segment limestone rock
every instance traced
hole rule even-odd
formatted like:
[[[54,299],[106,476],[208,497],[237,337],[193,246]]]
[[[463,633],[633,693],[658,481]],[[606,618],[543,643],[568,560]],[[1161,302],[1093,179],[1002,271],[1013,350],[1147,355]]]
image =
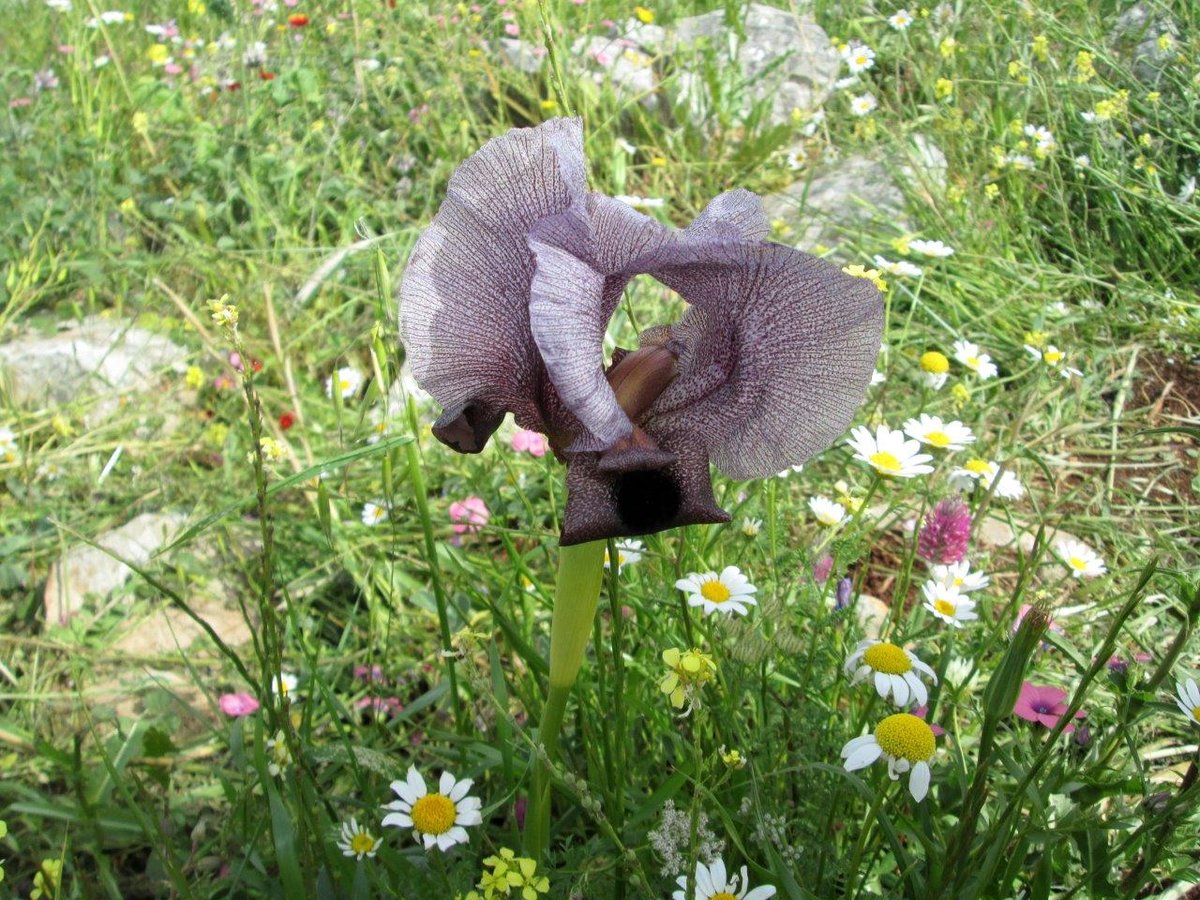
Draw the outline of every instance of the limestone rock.
[[[904,162],[887,164],[883,161],[862,155],[854,155],[815,169],[810,176],[764,198],[764,208],[769,219],[785,221],[795,230],[786,239],[804,250],[819,245],[836,246],[849,237],[877,232],[877,223],[889,222],[891,234],[905,217],[906,199],[898,181],[915,191],[940,185],[944,180],[947,162],[940,150],[927,137],[916,135],[906,148],[908,155]]]
[[[179,608],[166,604],[142,619],[125,624],[121,637],[113,644],[113,649],[131,656],[150,657],[169,655],[188,650],[197,641],[204,643],[206,649],[215,650],[207,645],[208,636],[201,626]],[[212,628],[226,645],[234,647],[247,643],[251,640],[250,626],[240,610],[212,597],[199,596],[188,601],[189,608]]]
[[[126,582],[133,573],[131,569],[95,547],[83,545],[73,547],[51,568],[44,593],[45,629],[66,624],[72,616],[84,607],[89,597],[103,599]],[[173,538],[185,523],[182,515],[163,513],[144,513],[122,526],[98,538],[96,543],[136,565],[145,565],[155,551]]]
[[[541,71],[546,61],[546,52],[543,47],[519,39],[509,38],[504,38],[499,41],[500,51],[506,63],[513,68],[527,74],[535,74]]]
[[[591,77],[599,84],[610,83],[617,93],[630,97],[638,97],[653,104],[657,83],[653,57],[641,49],[631,40],[618,37],[598,37],[580,37],[572,44],[571,52],[578,66],[583,70],[591,73]]]
[[[1147,4],[1136,3],[1120,15],[1114,25],[1112,36],[1117,42],[1134,45],[1132,50],[1133,72],[1142,82],[1153,83],[1157,81],[1174,56],[1179,52],[1178,29],[1170,17],[1151,10]],[[1169,41],[1166,47],[1160,46],[1159,41],[1166,36]]]
[[[741,105],[742,116],[748,114],[755,102],[770,100],[769,124],[781,124],[790,121],[793,109],[808,110],[817,108],[831,91],[840,67],[840,58],[825,32],[811,18],[758,3],[751,3],[747,9],[743,26],[744,39],[727,23],[723,9],[678,21],[673,38],[673,46],[680,69],[678,79],[679,99],[687,102],[695,115],[703,115],[710,105],[698,56],[702,46],[708,46],[720,66],[737,65],[747,86]]]
[[[167,369],[180,373],[185,369],[186,352],[167,338],[133,326],[131,322],[94,316],[52,336],[26,335],[0,345],[0,371],[16,402],[23,405],[43,407],[67,404],[82,398],[95,397],[96,401],[84,419],[90,426],[110,418],[119,406],[122,394],[149,392],[157,387],[160,374]]]
[[[881,634],[890,614],[890,610],[886,603],[876,597],[866,594],[860,594],[853,602],[856,617],[862,630],[864,639],[878,639]]]

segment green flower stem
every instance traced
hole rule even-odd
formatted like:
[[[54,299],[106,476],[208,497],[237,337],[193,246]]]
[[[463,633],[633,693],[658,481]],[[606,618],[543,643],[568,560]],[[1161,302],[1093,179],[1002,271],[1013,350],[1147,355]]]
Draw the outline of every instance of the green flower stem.
[[[545,754],[536,761],[525,827],[525,850],[535,858],[543,857],[549,843],[550,805],[550,769],[557,756],[568,696],[580,670],[597,608],[602,580],[605,541],[588,543],[560,548],[559,568],[552,619],[549,670],[549,687],[539,727],[539,739]]]

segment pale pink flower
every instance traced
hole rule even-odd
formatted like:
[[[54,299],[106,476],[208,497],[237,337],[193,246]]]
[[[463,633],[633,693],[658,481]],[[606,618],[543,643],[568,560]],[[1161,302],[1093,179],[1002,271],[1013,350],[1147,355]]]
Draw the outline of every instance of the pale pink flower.
[[[260,705],[256,698],[245,692],[224,693],[219,697],[218,704],[223,713],[232,717],[242,717],[250,715],[257,711]]]
[[[490,512],[482,499],[476,496],[470,496],[461,501],[456,501],[449,506],[449,516],[453,523],[453,530],[456,535],[477,533],[483,525],[487,524],[490,517]]]
[[[548,442],[546,437],[540,433],[520,428],[512,437],[511,445],[513,450],[519,452],[526,452],[535,457],[540,458],[544,456],[548,448]]]

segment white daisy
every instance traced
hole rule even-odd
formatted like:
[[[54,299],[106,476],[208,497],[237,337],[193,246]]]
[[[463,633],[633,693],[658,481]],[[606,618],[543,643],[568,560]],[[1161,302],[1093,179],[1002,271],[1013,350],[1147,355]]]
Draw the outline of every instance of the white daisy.
[[[823,496],[814,496],[808,500],[808,506],[820,524],[827,527],[834,527],[840,525],[845,518],[847,511],[842,504]]]
[[[931,574],[932,579],[944,587],[956,588],[961,593],[970,593],[987,587],[990,583],[990,577],[981,571],[970,571],[970,564],[966,559],[949,565],[936,565],[932,567]]]
[[[865,426],[859,426],[852,430],[848,445],[855,451],[855,457],[867,463],[883,475],[909,478],[932,472],[934,467],[925,464],[932,460],[932,456],[920,452],[920,444],[915,440],[905,440],[903,432],[881,423],[873,436]]]
[[[926,601],[924,606],[937,617],[951,625],[961,628],[963,622],[977,619],[978,615],[974,610],[976,604],[954,587],[949,587],[932,580],[923,584],[922,591]]]
[[[342,823],[340,831],[340,840],[336,841],[344,856],[353,856],[360,860],[364,857],[375,857],[378,847],[378,840],[368,831],[360,826],[353,817],[347,822]]]
[[[904,433],[923,444],[939,449],[956,451],[965,449],[966,445],[975,442],[975,437],[970,428],[958,421],[945,422],[939,417],[922,413],[919,418],[907,420],[904,424]]]
[[[1195,724],[1200,724],[1200,688],[1194,679],[1189,678],[1185,681],[1179,681],[1176,686],[1177,696],[1176,703],[1184,714]]]
[[[787,478],[794,474],[802,472],[804,467],[802,463],[798,465],[793,465],[779,472],[776,477],[783,478]]]
[[[1091,548],[1080,542],[1063,538],[1054,545],[1059,556],[1067,565],[1073,577],[1077,579],[1098,577],[1106,573],[1107,569],[1103,559]]]
[[[412,828],[415,841],[423,841],[426,851],[435,847],[444,852],[454,845],[470,840],[465,827],[481,824],[481,800],[467,795],[473,783],[471,779],[457,780],[448,772],[443,772],[440,777],[437,792],[430,793],[423,778],[414,766],[410,766],[405,780],[393,781],[390,786],[400,799],[383,806],[386,810],[394,810],[383,818],[382,825]]]
[[[326,379],[325,386],[326,396],[332,398],[336,380],[336,387],[342,399],[350,399],[357,394],[364,381],[363,375],[354,368],[348,366],[337,369],[336,375]]]
[[[852,75],[835,80],[833,87],[834,91],[841,91],[860,83],[860,80],[857,75]]]
[[[692,573],[676,582],[676,587],[687,594],[688,605],[702,608],[705,615],[717,612],[745,615],[748,611],[747,605],[756,605],[756,601],[751,595],[757,590],[736,566],[728,566],[718,575],[715,571],[702,574]]]
[[[16,441],[16,437],[13,431],[6,427],[0,427],[0,462],[9,463],[15,462],[18,455],[18,447]]]
[[[920,277],[923,273],[923,269],[907,261],[892,261],[878,254],[873,257],[874,264],[883,271],[892,275],[908,277]]]
[[[385,521],[388,517],[388,511],[386,506],[381,503],[371,502],[366,502],[363,507],[361,519],[364,525],[373,526]]]
[[[876,109],[878,105],[876,98],[871,93],[865,93],[851,97],[850,106],[852,114],[858,117],[866,116]]]
[[[743,535],[749,538],[757,537],[760,533],[763,522],[758,518],[747,517],[742,520],[741,529]]]
[[[293,694],[298,684],[298,677],[290,672],[282,672],[278,675],[273,677],[271,687],[273,693],[282,697],[287,698]]]
[[[923,674],[936,684],[937,678],[933,670],[913,653],[891,642],[876,640],[864,640],[859,643],[855,651],[846,661],[844,670],[847,675],[853,674],[852,683],[856,684],[873,676],[873,683],[880,696],[886,700],[890,694],[896,706],[906,706],[911,699],[920,707],[928,702],[928,693],[919,676]]]
[[[886,382],[886,376],[876,368],[873,371],[870,386],[876,386]]]
[[[619,574],[625,566],[635,564],[641,560],[644,543],[639,540],[623,540],[616,542],[617,560],[617,570]],[[604,568],[608,570],[611,561],[606,547],[604,558]]]
[[[968,689],[976,679],[979,673],[978,667],[972,660],[955,656],[946,667],[944,674],[944,681],[948,684],[955,686],[960,690]]]
[[[954,356],[958,362],[975,372],[980,378],[985,380],[996,376],[998,370],[988,354],[982,353],[976,344],[963,340],[956,340],[954,344]]]
[[[1041,155],[1047,155],[1052,152],[1057,148],[1057,143],[1053,135],[1048,129],[1043,126],[1036,126],[1028,123],[1024,128],[1025,135],[1036,142],[1036,151]]]
[[[1013,473],[1007,469],[1001,474],[999,483],[993,488],[999,466],[996,462],[978,458],[972,458],[967,461],[963,467],[956,468],[951,472],[950,485],[961,490],[971,490],[976,482],[980,483],[997,498],[1019,500],[1024,496],[1024,487]]]
[[[866,71],[874,66],[875,58],[875,51],[865,44],[852,44],[843,46],[841,55],[851,73],[856,74]]]
[[[1074,158],[1073,163],[1076,168],[1083,169],[1088,167],[1092,164],[1089,156],[1085,154],[1080,154]]]
[[[954,254],[955,250],[940,240],[933,240],[913,239],[908,242],[908,247],[911,251],[921,255],[932,257],[941,258],[949,257]]]
[[[1064,378],[1083,375],[1080,370],[1065,365],[1066,359],[1066,354],[1053,345],[1048,345],[1043,349],[1025,343],[1024,348],[1030,355],[1044,363],[1049,367],[1056,370]]]
[[[915,801],[920,802],[927,796],[931,778],[930,764],[933,760],[936,749],[936,739],[931,727],[924,720],[907,713],[897,713],[887,717],[876,726],[874,733],[854,738],[843,747],[841,753],[846,771],[860,770],[880,759],[887,760],[889,777],[897,781],[902,774],[909,773],[909,790]]]
[[[910,13],[905,9],[901,9],[888,18],[889,25],[894,29],[900,31],[904,30],[912,24],[913,19]]]
[[[1002,161],[1004,165],[1016,171],[1030,171],[1036,168],[1036,163],[1034,159],[1026,154],[1011,153],[1004,156]]]
[[[776,894],[775,886],[765,885],[750,889],[748,882],[748,867],[742,866],[739,873],[728,877],[723,859],[717,858],[709,865],[697,860],[694,877],[695,891],[691,898],[686,894],[688,879],[686,875],[677,877],[677,883],[681,889],[672,892],[672,900],[767,900]]]

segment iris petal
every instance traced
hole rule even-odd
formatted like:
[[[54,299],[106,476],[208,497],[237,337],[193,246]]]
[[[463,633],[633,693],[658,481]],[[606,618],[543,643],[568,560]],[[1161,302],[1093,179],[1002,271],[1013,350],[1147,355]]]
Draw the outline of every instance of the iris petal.
[[[471,423],[457,423],[461,443],[482,447],[497,420],[497,411],[511,410],[522,423],[545,432],[542,408],[538,402],[545,373],[529,326],[529,288],[536,263],[525,238],[534,221],[576,208],[582,217],[586,192],[581,122],[576,119],[556,119],[536,129],[514,129],[491,141],[461,165],[450,180],[445,201],[433,221],[414,247],[399,293],[402,335],[415,379],[450,415],[442,430],[454,428],[454,417],[466,413]]]
[[[734,479],[764,477],[804,461],[843,434],[868,387],[884,326],[881,294],[866,280],[848,276],[829,263],[787,247],[765,243],[723,242],[665,248],[649,273],[682,295],[693,306],[670,332],[683,348],[680,360],[681,373],[652,410],[651,435],[675,431],[703,444],[720,470]]]

